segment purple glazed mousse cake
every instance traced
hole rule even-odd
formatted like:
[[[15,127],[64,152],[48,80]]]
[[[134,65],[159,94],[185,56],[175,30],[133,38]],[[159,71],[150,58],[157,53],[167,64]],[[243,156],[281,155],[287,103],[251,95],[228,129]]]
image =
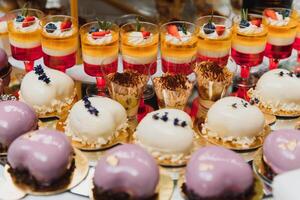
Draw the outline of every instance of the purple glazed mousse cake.
[[[5,152],[11,143],[19,136],[37,128],[37,117],[33,109],[26,104],[22,102],[16,101],[0,101],[0,152]]]
[[[127,144],[115,147],[111,150],[103,157],[99,161],[96,167],[93,182],[94,186],[93,193],[95,200],[153,200],[157,198],[156,189],[159,179],[159,170],[154,158],[139,146],[132,144]]]
[[[274,176],[291,170],[300,169],[300,130],[277,130],[268,135],[264,142],[263,149],[263,159],[267,169],[267,174],[265,174],[269,179],[273,179]]]
[[[185,182],[182,187],[182,189],[188,200],[250,200],[254,194],[254,177],[250,166],[236,153],[230,150],[220,147],[214,146],[210,146],[199,149],[193,154],[187,165],[185,176]]]
[[[73,148],[67,137],[61,132],[49,129],[44,129],[27,133],[16,139],[10,146],[8,150],[8,156],[7,156],[9,167],[10,167],[8,171],[11,175],[15,183],[30,187],[33,191],[50,191],[59,189],[70,183],[72,173],[75,167]]]

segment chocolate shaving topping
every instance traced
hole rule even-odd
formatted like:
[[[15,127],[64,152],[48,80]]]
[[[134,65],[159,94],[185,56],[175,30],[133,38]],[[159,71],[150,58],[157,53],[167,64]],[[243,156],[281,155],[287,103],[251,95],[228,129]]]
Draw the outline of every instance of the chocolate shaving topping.
[[[241,100],[241,102],[246,109],[248,105],[249,104],[245,101]]]
[[[180,119],[176,118],[174,120],[174,124],[173,122],[174,126],[178,126],[179,124],[179,120]]]
[[[160,119],[166,122],[168,121],[168,115],[167,117],[168,113],[169,112],[165,112],[165,113]]]
[[[184,120],[181,124],[181,125],[183,128],[187,126],[186,120],[185,122]]]
[[[282,71],[280,71],[279,76],[283,76],[284,74],[284,72]]]
[[[162,83],[162,87],[171,90],[175,90],[179,88],[182,89],[187,89],[187,87],[186,83],[189,81],[187,77],[183,75],[179,74],[173,75],[168,74],[166,75],[165,75],[160,78],[160,82]]]
[[[212,81],[222,82],[231,80],[232,76],[232,74],[226,67],[222,67],[217,64],[218,63],[214,62],[206,61],[208,62],[204,62],[196,63],[194,70],[197,74],[197,75],[201,75],[204,78],[208,79]]]
[[[85,108],[86,108],[88,112],[92,115],[98,116],[99,112],[96,108],[92,106],[90,101],[89,100],[87,96],[86,95],[83,99]]]
[[[293,72],[289,72],[288,75],[291,77],[293,77],[294,73]]]
[[[111,81],[115,83],[123,86],[127,86],[128,87],[137,85],[141,83],[142,82],[141,77],[141,75],[139,73],[131,71],[126,71],[122,73],[117,72],[111,77]]]
[[[51,81],[49,77],[48,77],[44,71],[44,70],[41,65],[36,65],[38,66],[34,67],[35,75],[36,73],[39,77],[38,76],[38,80],[40,80],[46,83],[47,84],[49,84]]]
[[[159,118],[158,113],[155,114],[151,117],[155,120],[158,120]]]
[[[233,103],[232,106],[233,108],[237,108],[237,103]]]

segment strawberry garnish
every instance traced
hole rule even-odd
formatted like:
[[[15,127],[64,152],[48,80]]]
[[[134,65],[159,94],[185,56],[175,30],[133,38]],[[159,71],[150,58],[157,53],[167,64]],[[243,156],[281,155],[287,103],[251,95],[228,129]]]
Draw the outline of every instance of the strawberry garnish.
[[[60,28],[63,32],[65,30],[71,28],[72,24],[72,22],[68,20],[63,22],[62,21]]]
[[[149,37],[151,33],[147,31],[143,31],[141,32],[142,34],[144,39],[148,38]]]
[[[105,36],[105,35],[110,33],[110,31],[108,30],[106,31],[102,31],[94,32],[92,33],[92,37],[95,39]]]
[[[22,27],[27,27],[31,25],[33,21],[34,22],[35,21],[35,17],[33,16],[29,16],[25,17],[25,18],[22,23]]]
[[[271,18],[272,19],[277,20],[277,17],[275,11],[271,9],[266,9],[264,12],[266,16]]]
[[[217,36],[221,36],[225,31],[225,26],[221,26],[219,25],[217,26],[216,27],[216,33],[219,35]]]
[[[254,26],[260,27],[262,22],[261,19],[252,19],[251,22],[251,24],[256,25]]]
[[[177,26],[175,25],[169,25],[167,28],[168,33],[175,37],[180,38],[180,37]]]

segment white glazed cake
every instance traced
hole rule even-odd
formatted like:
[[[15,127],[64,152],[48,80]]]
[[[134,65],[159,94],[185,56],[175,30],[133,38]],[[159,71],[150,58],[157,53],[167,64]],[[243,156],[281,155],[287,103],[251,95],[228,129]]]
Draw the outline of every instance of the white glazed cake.
[[[24,102],[33,107],[40,117],[54,112],[60,114],[65,106],[71,105],[73,101],[76,94],[74,81],[70,77],[64,73],[56,70],[50,69],[43,69],[39,64],[34,70],[26,74],[23,79],[21,84],[20,93],[19,91],[20,100]]]
[[[274,178],[272,186],[274,200],[299,200],[300,195],[299,195],[300,175],[300,169],[296,170],[295,170],[284,173],[279,175]]]
[[[66,122],[65,130],[66,134],[72,138],[72,140],[77,141],[83,144],[98,148],[106,144],[112,140],[122,129],[127,128],[127,117],[126,112],[122,105],[116,101],[109,98],[98,96],[100,97],[91,97],[89,98],[85,97],[81,100],[75,103],[70,112]]]
[[[229,141],[246,147],[250,145],[255,141],[256,137],[262,134],[264,130],[265,124],[265,119],[263,114],[257,107],[252,105],[240,98],[236,97],[226,97],[221,99],[214,103],[207,113],[207,117],[204,125],[203,126],[202,133],[206,136],[220,139],[223,141]]]
[[[254,100],[256,97],[258,106],[264,110],[268,113],[278,115],[296,115],[300,114],[300,79],[294,74],[285,69],[277,69],[266,72],[258,81],[255,90],[250,90],[250,95]]]
[[[194,132],[192,128],[192,121],[189,115],[184,112],[185,111],[174,109],[161,109],[147,114],[142,120],[139,124],[136,129],[135,136],[136,143],[137,143],[146,149],[159,161],[163,162],[167,160],[170,161],[170,164],[184,164],[186,160],[190,155],[193,143]]]

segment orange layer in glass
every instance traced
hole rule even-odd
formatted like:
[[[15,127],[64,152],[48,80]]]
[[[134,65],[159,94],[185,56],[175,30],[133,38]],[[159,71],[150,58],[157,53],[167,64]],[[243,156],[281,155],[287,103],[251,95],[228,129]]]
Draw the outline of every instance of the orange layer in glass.
[[[126,55],[131,57],[135,57],[141,58],[153,56],[154,57],[157,55],[158,49],[159,34],[157,33],[153,34],[152,37],[153,37],[151,42],[145,44],[139,45],[134,45],[128,42],[128,37],[130,33],[131,32],[126,32],[128,33],[122,33],[121,40],[121,50],[123,55]]]
[[[161,38],[161,52],[163,57],[175,57],[179,59],[182,58],[191,58],[196,55],[197,49],[197,37],[195,36],[191,36],[190,40],[184,43],[176,45],[166,41],[165,38],[166,37],[165,33],[162,33]]]
[[[39,41],[40,39],[40,29],[36,29],[35,31],[26,32],[22,32],[16,29],[15,29],[13,21],[9,21],[8,24],[8,26],[9,38],[15,41],[15,42],[22,43],[27,43],[33,41]]]
[[[226,37],[225,37],[214,39],[207,38],[205,35],[199,34],[198,39],[198,50],[204,51],[219,52],[229,51],[231,46],[231,33]]]
[[[42,30],[41,35],[42,47],[45,48],[53,50],[61,51],[65,51],[71,49],[76,49],[78,45],[78,29],[74,27],[74,31],[72,35],[67,37],[61,37],[53,36],[49,35],[43,31]]]
[[[268,36],[271,37],[284,38],[288,38],[295,37],[296,32],[297,22],[294,18],[291,17],[289,23],[285,26],[275,26],[269,25],[268,28]],[[265,25],[266,22],[264,22]],[[265,19],[263,20],[265,21]]]
[[[235,43],[243,46],[247,46],[252,47],[265,45],[266,43],[268,31],[268,30],[265,24],[262,32],[253,34],[249,34],[239,33],[238,30],[238,26],[240,25],[235,24],[233,28],[232,44],[233,43]]]
[[[82,38],[82,50],[83,54],[84,54],[95,57],[99,57],[112,56],[118,54],[119,36],[119,34],[113,31],[111,31],[112,37],[112,41],[108,43],[102,44],[92,44],[88,39],[88,33],[85,33],[83,37]]]

